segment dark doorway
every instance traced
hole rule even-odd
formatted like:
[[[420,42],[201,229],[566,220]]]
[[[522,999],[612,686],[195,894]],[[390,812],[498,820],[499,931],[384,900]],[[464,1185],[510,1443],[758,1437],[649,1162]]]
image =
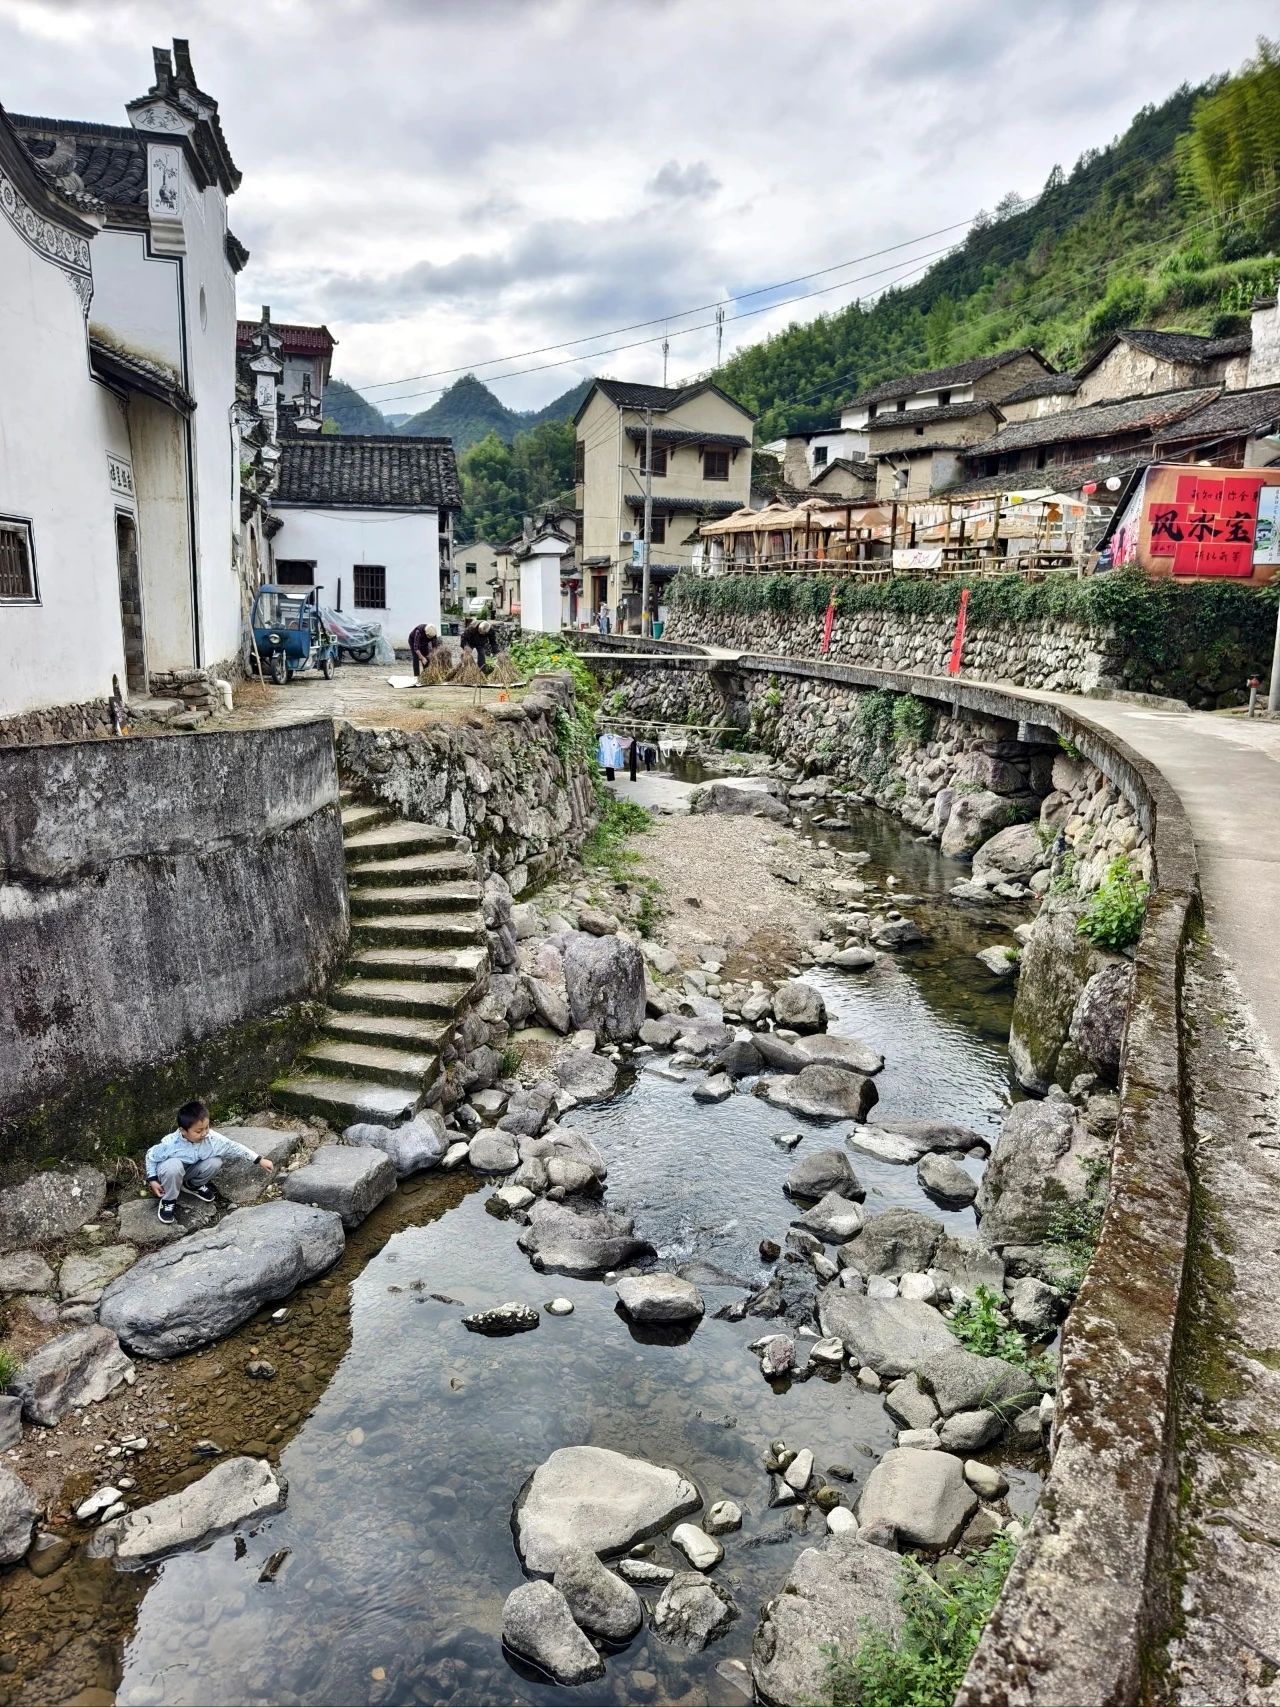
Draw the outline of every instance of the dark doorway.
[[[122,627],[127,688],[132,693],[146,694],[148,686],[141,587],[136,524],[132,516],[117,511],[116,518],[116,536]]]

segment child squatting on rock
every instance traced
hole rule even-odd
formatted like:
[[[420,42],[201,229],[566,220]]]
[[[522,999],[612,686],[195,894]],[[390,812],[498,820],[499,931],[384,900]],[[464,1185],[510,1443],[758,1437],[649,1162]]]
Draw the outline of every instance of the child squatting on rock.
[[[221,1169],[223,1156],[236,1155],[245,1157],[267,1172],[273,1171],[274,1163],[245,1146],[211,1129],[209,1111],[203,1101],[193,1100],[182,1105],[177,1112],[177,1129],[149,1148],[145,1158],[146,1179],[151,1193],[159,1199],[157,1215],[160,1222],[167,1225],[174,1222],[176,1202],[181,1191],[205,1203],[215,1200],[210,1180]]]

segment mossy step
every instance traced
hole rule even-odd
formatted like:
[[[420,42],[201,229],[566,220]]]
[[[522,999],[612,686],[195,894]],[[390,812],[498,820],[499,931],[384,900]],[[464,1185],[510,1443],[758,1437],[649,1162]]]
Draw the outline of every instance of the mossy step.
[[[386,823],[396,818],[395,809],[388,806],[351,803],[342,803],[340,815],[344,838]]]
[[[330,1038],[340,1038],[369,1043],[387,1043],[393,1046],[438,1054],[451,1030],[451,1021],[442,1017],[418,1017],[381,1012],[375,1013],[342,1010],[330,1008],[321,1020],[321,1035]]]
[[[483,919],[474,912],[458,914],[396,914],[372,917],[358,916],[352,920],[351,941],[353,945],[377,946],[392,945],[410,946],[463,947],[480,943],[484,936]]]
[[[465,912],[480,907],[481,891],[479,884],[463,882],[448,882],[437,884],[425,884],[354,887],[349,890],[349,905],[353,918],[368,915],[384,915],[390,913],[419,914],[449,914]]]
[[[347,969],[357,977],[402,974],[428,982],[447,982],[451,980],[472,980],[480,973],[488,952],[483,947],[445,948],[403,946],[386,946],[361,949],[348,956]]]
[[[344,846],[348,860],[359,859],[391,859],[414,851],[437,850],[456,850],[458,838],[451,832],[431,826],[395,820],[344,837]]]
[[[400,1087],[354,1079],[297,1073],[276,1082],[272,1088],[272,1098],[276,1105],[298,1113],[325,1118],[340,1128],[362,1121],[385,1123],[398,1122],[415,1111],[421,1092],[411,1087]]]
[[[368,861],[348,862],[347,871],[348,881],[363,886],[396,886],[408,883],[438,881],[444,883],[455,881],[475,881],[475,867],[474,856],[462,851],[442,851],[440,852],[411,854],[401,857]]]
[[[413,979],[355,977],[337,986],[330,994],[330,1004],[335,1009],[371,1014],[386,1013],[417,1017],[452,1018],[464,1004],[472,991],[472,982],[430,983]]]
[[[434,1074],[438,1065],[438,1057],[432,1052],[407,1050],[390,1044],[344,1039],[321,1038],[304,1050],[304,1059],[321,1072],[420,1090]]]

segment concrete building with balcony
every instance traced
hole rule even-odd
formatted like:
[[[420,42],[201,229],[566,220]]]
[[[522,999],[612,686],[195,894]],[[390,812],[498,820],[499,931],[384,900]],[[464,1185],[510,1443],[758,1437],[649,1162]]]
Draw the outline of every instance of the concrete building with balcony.
[[[607,606],[617,628],[639,628],[646,474],[646,422],[652,429],[652,528],[650,540],[651,615],[659,611],[665,586],[680,569],[691,565],[699,521],[730,514],[750,501],[753,417],[746,408],[708,381],[676,389],[602,378],[596,382],[576,415],[575,503],[580,517],[578,563],[582,572],[581,607],[588,618]]]

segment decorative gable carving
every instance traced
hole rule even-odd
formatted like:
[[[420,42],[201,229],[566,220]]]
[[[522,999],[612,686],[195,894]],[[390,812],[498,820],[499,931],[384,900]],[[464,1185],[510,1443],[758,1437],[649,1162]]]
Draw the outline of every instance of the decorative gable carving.
[[[18,189],[12,178],[0,166],[0,209],[28,247],[58,268],[71,285],[80,302],[82,313],[87,317],[93,294],[93,283],[88,240],[59,226],[55,220],[34,208]]]

